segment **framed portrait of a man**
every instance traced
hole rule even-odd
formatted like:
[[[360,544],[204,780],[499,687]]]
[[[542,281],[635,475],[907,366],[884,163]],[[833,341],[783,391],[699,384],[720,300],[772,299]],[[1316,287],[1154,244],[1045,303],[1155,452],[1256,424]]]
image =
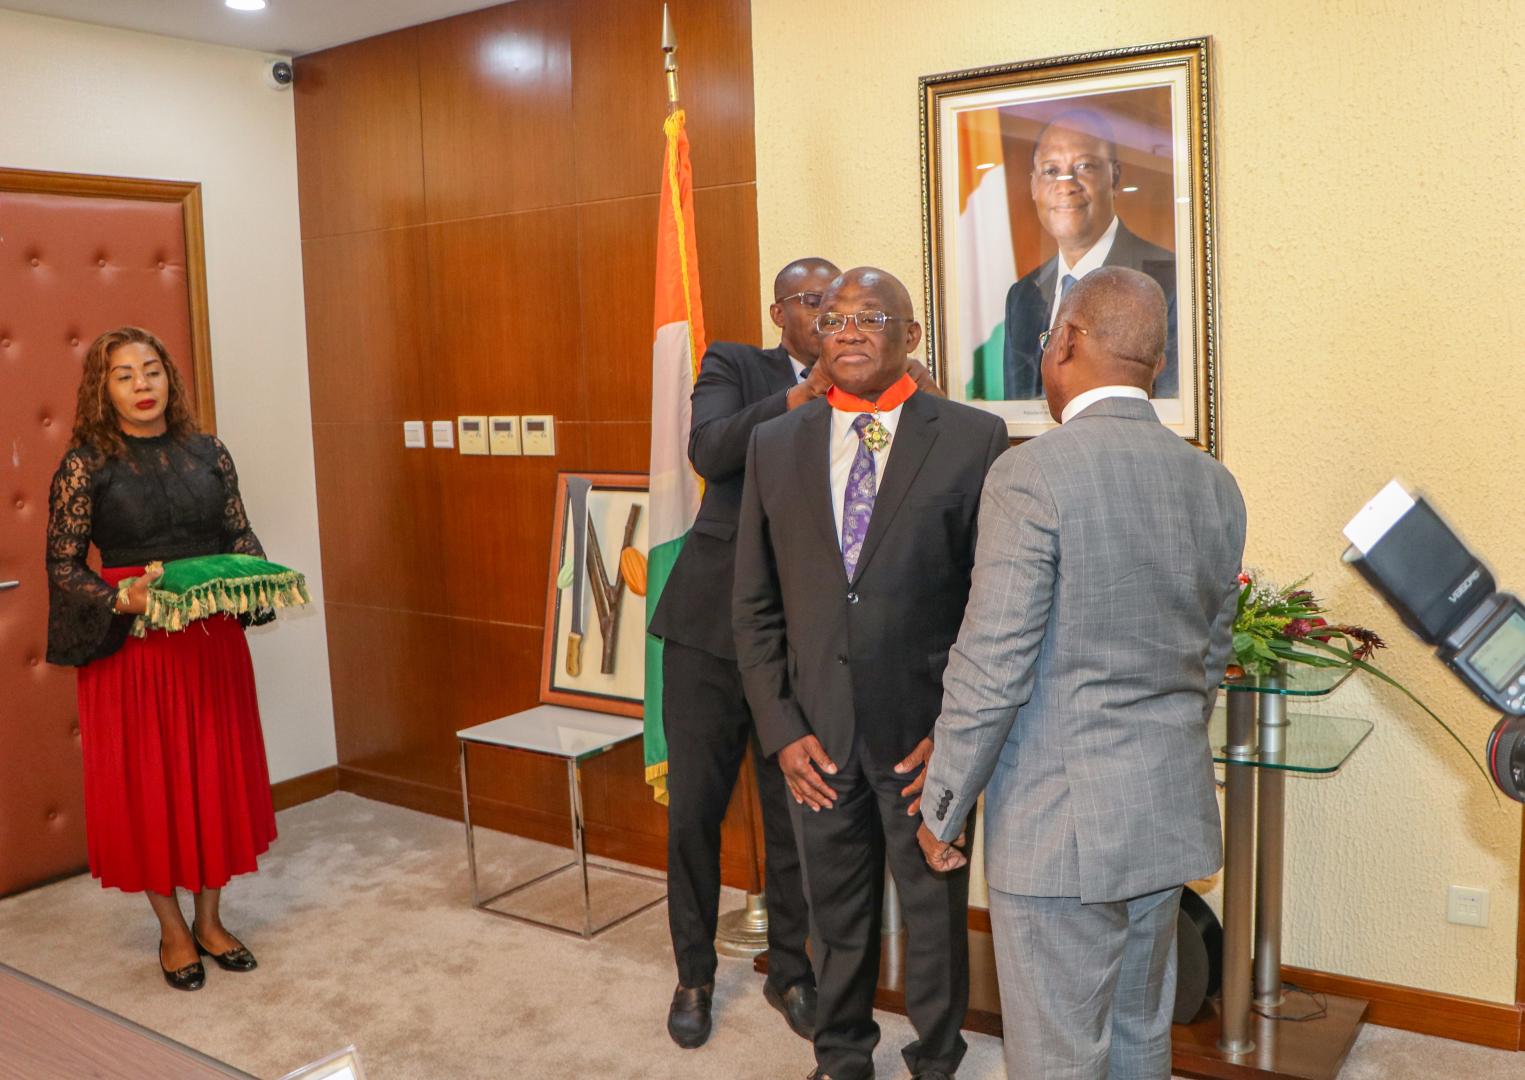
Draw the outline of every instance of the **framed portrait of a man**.
[[[1166,363],[1150,394],[1162,422],[1196,445],[1219,452],[1219,385],[1216,336],[1209,38],[1204,38],[924,76],[920,79],[929,365],[949,396],[1002,415],[1013,438],[1033,437],[1054,426],[1043,394],[1040,337],[1052,327],[1067,290],[1087,274],[1106,265],[1140,270],[1159,283],[1168,304]]]

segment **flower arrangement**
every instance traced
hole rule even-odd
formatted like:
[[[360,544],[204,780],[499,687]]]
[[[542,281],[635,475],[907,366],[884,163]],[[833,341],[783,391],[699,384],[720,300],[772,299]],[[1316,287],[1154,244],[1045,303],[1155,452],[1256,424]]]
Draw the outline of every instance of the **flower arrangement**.
[[[1257,580],[1252,572],[1242,572],[1238,577],[1240,588],[1232,635],[1233,662],[1228,667],[1227,676],[1230,680],[1271,674],[1278,664],[1301,664],[1316,667],[1363,671],[1397,689],[1432,717],[1468,755],[1486,781],[1488,775],[1476,757],[1450,726],[1408,689],[1369,661],[1376,651],[1387,647],[1380,635],[1369,629],[1349,624],[1333,623],[1326,619],[1327,609],[1305,586],[1306,577],[1285,588]]]

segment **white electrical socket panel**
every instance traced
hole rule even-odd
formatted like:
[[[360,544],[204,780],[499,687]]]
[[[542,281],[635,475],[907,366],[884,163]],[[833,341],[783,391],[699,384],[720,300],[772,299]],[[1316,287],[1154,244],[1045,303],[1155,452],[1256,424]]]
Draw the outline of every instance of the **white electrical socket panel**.
[[[1488,899],[1489,895],[1487,890],[1451,885],[1448,891],[1447,919],[1450,923],[1467,926],[1484,927],[1488,926]]]
[[[432,422],[432,445],[436,448],[454,448],[455,425],[450,420],[437,420]]]
[[[424,421],[420,420],[412,420],[403,422],[405,448],[425,448],[427,444]]]
[[[547,415],[531,416],[526,414],[522,419],[522,442],[523,454],[527,456],[555,456],[554,424],[554,417]]]
[[[490,454],[514,456],[522,453],[520,433],[520,418],[516,416],[491,416],[487,418],[489,435]]]
[[[463,455],[485,455],[489,454],[487,424],[486,418],[482,416],[459,416],[457,422],[459,452]]]

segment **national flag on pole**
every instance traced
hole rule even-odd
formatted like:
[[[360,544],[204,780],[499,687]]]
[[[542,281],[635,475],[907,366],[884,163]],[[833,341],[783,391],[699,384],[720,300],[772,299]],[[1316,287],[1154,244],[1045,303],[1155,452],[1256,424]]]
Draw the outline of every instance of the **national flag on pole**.
[[[667,580],[700,506],[701,482],[689,463],[687,449],[691,418],[691,396],[706,346],[695,239],[692,179],[684,112],[679,108],[665,120],[666,147],[659,205],[654,324],[651,445],[649,480],[647,624],[655,611]],[[648,634],[646,646],[644,728],[645,777],[659,803],[666,804],[668,759],[662,712],[663,690],[662,641]]]
[[[1005,295],[1016,276],[999,109],[989,108],[960,113],[958,117],[959,161],[959,214],[956,240],[960,280],[961,324],[971,352],[960,358],[970,375],[964,390],[970,399],[995,400],[1005,399]]]

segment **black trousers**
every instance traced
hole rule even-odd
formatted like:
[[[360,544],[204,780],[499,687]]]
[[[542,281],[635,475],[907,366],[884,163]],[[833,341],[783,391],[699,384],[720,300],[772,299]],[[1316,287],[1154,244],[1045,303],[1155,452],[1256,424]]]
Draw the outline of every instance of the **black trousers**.
[[[748,745],[756,746],[756,734],[735,662],[668,640],[663,647],[663,716],[669,756],[668,913],[679,984],[691,988],[713,981],[718,961],[714,947],[719,905],[721,827]],[[756,761],[764,833],[769,934],[769,982],[779,990],[813,977],[805,946],[808,924],[797,848],[789,818],[787,790],[775,760],[764,760],[759,752]]]
[[[788,800],[802,854],[818,988],[814,1045],[817,1065],[835,1080],[860,1080],[873,1075],[872,1055],[881,1031],[873,1018],[873,999],[880,969],[883,871],[886,858],[898,892],[907,936],[905,977],[907,1013],[919,1037],[901,1051],[911,1074],[934,1069],[953,1074],[968,1047],[960,1032],[968,1005],[968,868],[941,875],[928,868],[915,837],[920,818],[906,814],[911,799],[899,794],[916,774],[896,774],[892,762],[873,762],[858,739],[850,759],[824,780],[838,795],[833,807],[817,811]]]

